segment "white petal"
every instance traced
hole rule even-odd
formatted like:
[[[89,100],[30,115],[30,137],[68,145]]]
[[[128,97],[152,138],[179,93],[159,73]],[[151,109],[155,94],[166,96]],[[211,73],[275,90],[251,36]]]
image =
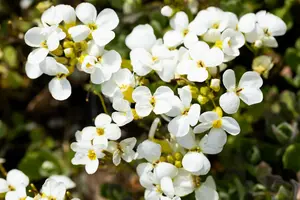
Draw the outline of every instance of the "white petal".
[[[111,50],[107,52],[102,56],[102,61],[101,63],[103,67],[107,70],[111,71],[113,73],[117,72],[120,68],[121,67],[122,59],[119,53],[114,50]]]
[[[25,71],[27,76],[31,79],[35,79],[41,76],[43,73],[40,68],[40,64],[33,64],[29,62],[26,62],[25,67]]]
[[[193,192],[194,190],[194,185],[192,175],[190,172],[188,172],[182,168],[178,170],[178,175],[174,178],[173,183],[175,190],[175,195],[181,196],[185,196]]]
[[[268,37],[263,37],[262,40],[264,46],[275,48],[279,46],[278,45],[277,41],[274,37],[270,36]]]
[[[66,100],[71,94],[71,85],[69,81],[65,78],[58,78],[54,77],[49,83],[49,90],[51,94],[56,100],[61,100],[59,101]]]
[[[63,21],[68,24],[71,24],[76,22],[76,14],[74,8],[71,6],[70,5],[60,4],[55,7],[57,11],[62,17]]]
[[[191,129],[190,129],[188,133],[185,135],[181,137],[176,137],[176,141],[183,147],[189,149],[191,149],[195,147],[196,146],[197,146],[196,144],[195,135]]]
[[[148,161],[150,162],[154,162],[158,160],[160,160],[159,159],[161,155],[161,147],[160,145],[149,140],[146,140],[140,144],[137,149],[137,151],[139,158],[144,158]]]
[[[197,62],[200,61],[204,61],[202,60],[206,57],[205,56],[210,49],[207,43],[203,42],[204,41],[200,41],[196,43],[192,46],[191,46],[189,51],[190,53],[191,58]]]
[[[169,122],[168,127],[168,131],[173,134],[173,135],[177,137],[181,137],[187,134],[190,128],[189,120],[187,116],[177,116]]]
[[[82,139],[84,140],[88,140],[86,141],[90,140],[94,139],[94,138],[96,134],[96,127],[90,126],[83,128],[82,133],[81,133],[82,135]]]
[[[57,9],[56,6],[52,6],[45,11],[44,12],[41,17],[41,20],[44,26],[53,25],[58,25],[63,19],[61,15],[59,14]]]
[[[213,48],[209,50],[209,53],[208,51],[204,60],[206,66],[209,67],[214,67],[220,65],[224,60],[224,56],[223,51],[216,47],[213,47]]]
[[[153,112],[157,115],[163,114],[169,112],[172,108],[171,103],[166,100],[156,100],[154,108],[153,107]]]
[[[231,117],[222,117],[222,127],[225,131],[229,133],[229,134],[236,135],[240,133],[240,127],[237,121]]]
[[[209,133],[208,135],[207,142],[208,145],[214,147],[223,147],[225,144],[227,140],[227,136],[224,130],[220,128],[212,128]]]
[[[248,33],[254,30],[256,21],[256,17],[254,13],[250,13],[243,15],[240,19],[238,25],[239,32],[240,31],[246,33]]]
[[[151,92],[148,87],[144,86],[140,86],[136,88],[135,89],[132,94],[132,97],[135,102],[143,102],[145,103],[150,101],[152,96]]]
[[[241,88],[257,88],[257,89],[261,87],[263,83],[263,81],[259,74],[257,72],[251,71],[247,71],[249,72],[244,73],[240,80],[239,85],[238,87]]]
[[[221,152],[223,148],[223,146],[215,145],[212,143],[210,143],[212,140],[209,141],[209,136],[207,135],[205,135],[201,140],[199,144],[200,147],[203,153],[208,154],[217,154]],[[226,132],[225,134],[224,132],[223,136],[227,138]]]
[[[192,96],[191,92],[189,88],[189,86],[184,86],[186,87],[178,88],[178,93],[180,98],[182,102],[185,107],[185,108],[189,108],[190,106],[190,104],[192,100]]]
[[[208,130],[212,127],[212,123],[208,122],[204,122],[198,125],[193,129],[194,133],[202,133]]]
[[[108,44],[109,42],[115,38],[115,33],[113,31],[107,30],[98,29],[94,31],[93,30],[92,35],[94,40],[96,44],[100,46],[104,46]]]
[[[14,186],[16,188],[21,187],[19,186],[24,187],[24,186],[27,187],[29,183],[29,179],[22,171],[16,169],[10,170],[7,174],[6,180],[7,180],[8,185]]]
[[[32,47],[40,47],[41,44],[44,40],[45,42],[45,37],[42,33],[43,29],[39,27],[35,27],[30,29],[25,33],[24,39],[26,44]]]
[[[201,108],[199,104],[193,104],[193,106],[192,104],[188,113],[188,117],[189,123],[191,126],[195,126],[197,123],[199,119]]]
[[[96,19],[97,13],[97,11],[95,7],[90,3],[80,3],[76,8],[76,14],[79,20],[85,24],[94,23]]]
[[[54,76],[61,73],[62,74],[68,74],[69,72],[69,70],[63,65],[59,63],[52,57],[49,57],[49,56],[45,58],[43,62],[40,63],[40,68],[42,72],[50,76]]]
[[[178,172],[177,167],[176,167],[173,165],[169,163],[165,162],[160,162],[155,166],[154,170],[154,174],[155,178],[159,181],[160,180],[164,177],[168,177],[173,178],[177,175]]]
[[[6,180],[2,178],[0,178],[0,193],[7,193],[5,192],[9,191],[8,184]]]
[[[95,119],[95,123],[96,127],[103,127],[105,125],[109,125],[111,122],[112,121],[110,116],[106,114],[102,113],[98,115]]]
[[[31,64],[36,64],[40,63],[45,59],[49,52],[49,50],[45,48],[38,48],[34,50],[28,55],[28,62],[33,63]]]
[[[92,73],[91,74],[91,82],[95,84],[100,84],[110,79],[112,74],[112,73],[108,71],[104,71],[106,70],[101,68],[95,67]]]
[[[144,24],[146,25],[139,25],[135,27],[132,31],[126,38],[125,42],[127,47],[131,49],[131,50],[137,48],[143,48],[149,51],[156,41],[156,36],[154,35],[154,31],[152,27],[148,24]]]
[[[225,71],[223,75],[223,83],[226,89],[231,91],[232,90],[236,87],[236,80],[234,71],[230,69],[229,69]]]
[[[207,68],[199,67],[194,67],[190,69],[188,73],[188,77],[187,75],[188,80],[196,82],[203,82],[207,79],[209,75],[207,70],[205,69]]]
[[[214,29],[210,29],[204,34],[203,39],[208,42],[215,42],[220,39],[221,34],[219,30]]]
[[[115,11],[111,9],[107,8],[103,10],[102,10],[97,17],[96,22],[96,23],[99,29],[100,28],[106,30],[111,30],[115,29],[118,25],[119,23],[119,19]]]
[[[129,112],[116,112],[112,113],[112,118],[115,123],[119,126],[123,126],[129,123],[134,119],[131,111],[127,111]]]
[[[76,187],[76,185],[69,177],[62,175],[53,175],[50,177],[49,178],[53,179],[58,182],[62,182],[65,186],[67,189],[71,189]]]
[[[177,12],[174,17],[170,20],[170,25],[173,29],[181,31],[187,28],[189,23],[188,17],[187,14],[181,11],[179,12]]]
[[[146,162],[144,163],[140,163],[137,167],[136,171],[137,171],[138,176],[142,176],[141,175],[149,172],[152,171],[153,167],[154,166],[150,163]]]
[[[240,99],[246,103],[247,105],[251,105],[256,104],[262,102],[263,98],[263,94],[261,90],[260,89],[252,88],[244,88],[239,94]]]
[[[217,192],[213,189],[204,185],[201,185],[196,191],[195,189],[195,194],[196,200],[219,200],[219,196]]]
[[[114,165],[118,166],[121,162],[121,156],[119,151],[118,150],[114,152],[113,155],[113,160],[112,158]]]
[[[193,173],[194,172],[198,172],[203,166],[203,155],[200,155],[203,153],[193,152],[189,152],[183,157],[182,164],[184,169],[188,171]]]
[[[95,138],[93,140],[93,145],[100,145],[104,147],[107,147],[108,145],[108,139],[104,136],[95,136]]]
[[[220,96],[219,103],[221,107],[226,113],[231,114],[236,113],[239,107],[240,103],[239,97],[237,96],[235,92],[228,92]]]
[[[96,160],[92,160],[88,162],[85,166],[85,169],[88,174],[94,174],[97,170],[99,165],[99,161],[97,158]]]
[[[161,184],[161,188],[165,195],[172,197],[173,197],[175,192],[174,189],[173,183],[171,178],[169,177],[164,177],[161,179],[160,186]]]
[[[149,103],[146,102],[142,103],[138,103],[140,102],[136,103],[135,107],[136,113],[137,111],[138,116],[143,117],[145,117],[149,115],[153,109],[153,106]]]
[[[127,138],[123,140],[119,143],[122,149],[127,149],[125,148],[132,149],[133,149],[137,141],[138,140],[134,137],[130,137],[132,138]]]
[[[88,37],[90,33],[90,29],[85,25],[78,25],[73,27],[72,27],[68,29],[68,33],[69,33],[74,41],[75,42],[79,42],[84,40]]]
[[[204,112],[203,115],[202,113],[199,119],[200,122],[209,122],[211,123],[216,120],[220,118],[219,117],[217,113],[212,111],[206,111],[208,112]]]
[[[195,43],[199,41],[198,37],[195,33],[191,32],[189,32],[184,38],[184,43],[185,47],[189,48],[192,47]]]
[[[174,30],[169,30],[171,31],[167,31],[164,35],[163,39],[164,43],[167,47],[176,47],[180,45],[181,43],[182,45],[183,39],[183,34],[178,31]]]

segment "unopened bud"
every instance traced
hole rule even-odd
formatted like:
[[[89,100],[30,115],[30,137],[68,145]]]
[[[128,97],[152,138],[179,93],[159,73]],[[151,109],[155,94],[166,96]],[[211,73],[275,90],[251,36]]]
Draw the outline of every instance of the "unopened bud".
[[[211,79],[210,88],[216,92],[218,92],[220,89],[220,79]]]
[[[217,106],[219,107],[216,107],[213,111],[217,113],[219,117],[222,117],[223,116],[223,112],[221,108],[222,107]]]
[[[161,14],[164,16],[168,17],[172,16],[173,12],[173,9],[169,6],[164,6],[161,10]]]
[[[173,156],[169,155],[167,157],[167,162],[171,163],[172,165],[174,163],[174,159]]]
[[[65,65],[69,63],[68,62],[69,60],[67,58],[63,57],[55,57],[55,60],[60,63]]]
[[[272,61],[272,58],[270,56],[262,55],[263,56],[256,57],[253,61],[252,65],[252,69],[258,73],[263,75],[266,79],[268,77],[269,71],[273,68],[274,64]]]
[[[255,47],[260,48],[261,48],[263,44],[261,40],[256,40],[254,44]]]
[[[176,152],[174,155],[174,156],[177,161],[181,161],[183,157],[181,153],[180,152]]]
[[[201,105],[207,104],[206,103],[210,100],[208,98],[202,95],[198,95],[197,100]]]
[[[64,48],[64,53],[67,58],[74,58],[75,56],[74,49],[72,48],[66,48],[65,50]]]
[[[178,168],[182,168],[182,164],[181,161],[175,161],[175,164],[174,165]]]
[[[193,86],[189,86],[192,96],[192,98],[196,99],[198,95],[199,91],[197,87]]]
[[[210,90],[210,88],[208,87],[201,87],[200,89],[200,93],[205,96],[207,96],[209,94]]]

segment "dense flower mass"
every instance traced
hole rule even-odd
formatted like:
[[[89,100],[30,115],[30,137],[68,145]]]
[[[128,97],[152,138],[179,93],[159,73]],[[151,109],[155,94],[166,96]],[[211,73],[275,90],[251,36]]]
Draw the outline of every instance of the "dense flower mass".
[[[215,200],[219,198],[213,178],[207,175],[211,167],[208,155],[220,153],[227,141],[227,133],[235,137],[242,131],[237,121],[231,117],[222,113],[233,114],[237,112],[242,101],[248,106],[259,103],[264,99],[260,88],[264,84],[260,74],[266,73],[270,67],[267,61],[255,61],[265,63],[265,68],[261,65],[253,67],[254,71],[244,72],[237,85],[235,73],[232,69],[225,69],[226,64],[240,55],[240,49],[248,42],[251,48],[277,47],[276,37],[286,33],[286,25],[279,17],[267,12],[249,13],[239,18],[233,13],[214,7],[194,12],[194,19],[190,20],[186,12],[173,10],[170,6],[163,7],[161,13],[170,19],[170,28],[162,38],[157,38],[152,27],[148,24],[137,25],[125,40],[126,46],[130,49],[129,60],[122,58],[118,52],[104,47],[115,38],[114,29],[119,25],[119,17],[113,9],[103,9],[98,15],[96,8],[91,3],[81,3],[75,9],[66,5],[53,6],[44,12],[41,18],[42,26],[31,28],[25,35],[26,44],[35,48],[29,55],[25,69],[28,77],[34,79],[44,74],[54,77],[49,83],[49,91],[56,100],[66,100],[71,94],[71,85],[67,78],[76,70],[89,74],[91,83],[101,86],[101,92],[112,104],[113,112],[98,115],[93,126],[88,126],[75,133],[76,141],[70,145],[75,154],[71,164],[84,165],[87,173],[92,174],[96,172],[102,160],[111,160],[116,166],[124,161],[128,163],[134,160],[142,160],[137,167],[140,184],[145,188],[145,200],[178,200],[189,194],[194,193],[196,200]],[[0,178],[0,192],[6,193],[6,199],[13,195],[21,199],[28,199],[25,188],[30,182],[23,173],[18,171],[10,171],[6,180]],[[157,117],[150,128],[148,139],[137,145],[137,139],[133,137],[120,140],[122,133],[121,127],[135,120],[141,120],[150,116]],[[64,199],[67,186],[55,178],[49,178],[35,199]],[[166,128],[165,139],[154,138],[159,123]],[[126,61],[130,61],[130,67],[123,65]]]

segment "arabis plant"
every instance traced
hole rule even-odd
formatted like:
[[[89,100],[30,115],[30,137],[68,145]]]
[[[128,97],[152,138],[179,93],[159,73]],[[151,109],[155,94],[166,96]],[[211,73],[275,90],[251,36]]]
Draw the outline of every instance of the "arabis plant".
[[[75,154],[71,164],[84,165],[87,174],[94,174],[102,163],[112,163],[117,166],[122,164],[131,165],[134,160],[141,185],[145,188],[144,199],[149,200],[177,200],[194,192],[196,200],[215,200],[219,199],[215,184],[211,176],[204,178],[209,172],[211,167],[208,155],[220,153],[226,144],[228,134],[236,136],[242,131],[237,121],[232,116],[223,116],[223,111],[229,115],[237,112],[242,101],[248,106],[259,103],[264,99],[261,89],[263,82],[260,74],[266,74],[273,67],[272,62],[265,57],[257,57],[253,64],[254,71],[245,72],[237,85],[234,69],[223,71],[226,67],[232,68],[230,61],[239,56],[245,42],[250,42],[246,46],[256,54],[260,53],[259,47],[277,47],[275,36],[280,36],[286,33],[286,25],[281,19],[268,12],[248,13],[239,19],[234,13],[226,12],[213,6],[201,11],[192,10],[193,16],[170,6],[163,7],[160,12],[169,19],[170,27],[161,32],[162,38],[156,36],[153,28],[148,24],[138,24],[124,40],[130,52],[122,58],[116,50],[106,47],[115,37],[114,29],[119,25],[119,18],[116,12],[107,8],[97,13],[96,7],[89,3],[81,3],[75,9],[66,5],[53,6],[44,12],[41,19],[41,26],[32,28],[25,33],[25,43],[35,48],[29,55],[25,68],[28,77],[34,79],[46,74],[53,77],[49,84],[49,91],[56,100],[66,100],[71,94],[71,85],[67,78],[75,72],[90,74],[92,92],[99,95],[105,113],[98,114],[93,125],[76,132],[76,141],[70,145]],[[20,171],[10,171],[5,179],[0,179],[0,191],[8,196],[14,195],[23,200],[26,196],[24,189],[30,182]],[[49,178],[34,199],[64,199],[67,187],[58,180]],[[134,137],[124,138],[121,127],[134,121],[141,121],[140,125],[149,129],[149,137],[136,146],[138,140]],[[111,102],[109,109],[105,108],[107,102]],[[147,127],[148,121],[153,121],[151,126]]]

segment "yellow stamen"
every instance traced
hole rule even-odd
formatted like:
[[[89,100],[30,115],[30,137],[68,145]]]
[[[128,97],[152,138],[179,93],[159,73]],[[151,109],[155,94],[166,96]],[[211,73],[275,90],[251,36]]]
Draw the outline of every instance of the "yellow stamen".
[[[104,135],[105,131],[104,128],[97,128],[96,131],[98,136],[100,136]]]
[[[217,119],[219,120],[214,120],[212,124],[213,128],[221,128],[222,124],[222,123],[221,119]]]
[[[89,150],[88,153],[88,158],[91,160],[96,160],[97,158],[97,156],[94,150]]]
[[[216,41],[214,46],[220,48],[221,50],[223,46],[223,42],[220,40],[218,40]]]

